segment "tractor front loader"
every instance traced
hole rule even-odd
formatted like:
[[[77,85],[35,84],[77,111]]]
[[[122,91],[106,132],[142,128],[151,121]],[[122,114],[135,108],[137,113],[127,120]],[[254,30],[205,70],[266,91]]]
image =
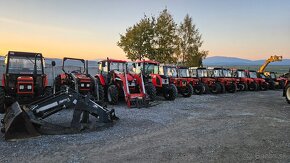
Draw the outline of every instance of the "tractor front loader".
[[[120,60],[116,60],[107,58],[107,60],[99,61],[99,72],[101,72],[95,76],[100,81],[101,85],[105,88],[105,92],[107,100],[109,103],[114,105],[118,103],[120,97],[123,97],[129,108],[134,107],[138,108],[143,107],[148,107],[150,100],[146,92],[142,74],[143,73],[137,74],[127,70],[128,69],[127,65],[127,61]]]
[[[73,115],[70,127],[70,129],[79,131],[90,127],[89,116],[86,115],[89,114],[97,118],[97,121],[101,123],[112,123],[113,121],[118,119],[115,115],[114,109],[109,110],[99,105],[90,99],[88,95],[83,95],[68,87],[64,87],[66,88],[54,94],[41,99],[30,104],[24,106],[20,106],[18,102],[13,103],[8,109],[4,117],[1,121],[3,124],[3,128],[0,130],[5,133],[4,136],[6,140],[13,140],[26,138],[40,136],[40,129],[47,124],[44,120],[54,114],[57,113],[66,108],[73,108]]]

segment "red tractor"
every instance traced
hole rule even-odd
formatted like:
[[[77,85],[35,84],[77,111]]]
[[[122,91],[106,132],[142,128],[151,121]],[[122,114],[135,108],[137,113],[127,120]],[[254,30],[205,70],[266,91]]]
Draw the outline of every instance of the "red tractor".
[[[65,57],[63,60],[62,65],[62,69],[63,73],[58,75],[55,79],[54,82],[54,92],[57,92],[63,89],[67,86],[79,93],[85,95],[90,95],[92,100],[100,104],[103,104],[104,98],[104,90],[102,86],[95,77],[94,77],[88,73],[88,63],[84,59],[72,58]],[[74,66],[68,66],[70,65],[68,64],[72,65]]]
[[[177,66],[171,65],[160,65],[160,74],[164,75],[168,77],[169,77],[169,81],[170,83],[175,85],[179,93],[184,97],[191,97],[191,96],[193,93],[193,89],[192,85],[188,82],[187,78],[179,77],[178,76],[177,70]]]
[[[239,78],[236,78],[236,76],[235,72],[231,69],[227,68],[223,68],[223,72],[224,76],[225,77],[232,80],[233,82],[234,80],[237,86],[237,90],[239,91],[243,91],[247,90],[247,85],[244,81]]]
[[[204,94],[206,90],[206,88],[205,84],[201,82],[199,78],[192,77],[189,72],[189,67],[183,66],[179,66],[178,69],[178,77],[185,78],[187,79],[187,82],[191,84],[193,88],[194,93],[198,95]]]
[[[107,60],[103,60],[99,62],[99,74],[96,75],[97,80],[99,80],[101,84],[104,88],[106,97],[108,102],[113,105],[117,104],[120,96],[126,99],[125,100],[129,108],[132,107],[143,107],[143,106],[147,107],[149,104],[149,98],[146,92],[142,75],[142,73],[139,74],[131,72],[127,72],[127,61],[111,59],[107,58]]]
[[[222,92],[222,87],[220,83],[217,83],[215,79],[210,77],[206,68],[198,67],[200,68],[193,67],[191,67],[189,68],[190,76],[194,78],[198,78],[205,86],[205,92],[209,93],[210,92],[214,94],[217,94]]]
[[[229,75],[223,68],[214,68],[212,69],[208,69],[208,70],[212,77],[216,79],[216,82],[220,83],[222,87],[222,92],[226,92],[226,91],[230,93],[235,93],[237,90],[237,83],[236,79],[232,78],[230,73]]]
[[[261,78],[258,77],[258,73],[256,71],[252,70],[249,70],[245,71],[247,75],[247,77],[253,79],[258,86],[258,89],[264,91],[268,90],[269,86],[269,82],[268,84],[265,79]]]
[[[245,87],[245,91],[246,90],[254,91],[258,89],[258,85],[257,84],[254,80],[254,79],[248,77],[246,71],[243,69],[235,69],[237,70],[232,70],[234,75],[238,80],[239,78],[238,82],[240,86]]]
[[[13,103],[17,101],[21,104],[26,104],[45,96],[51,95],[53,89],[48,84],[48,80],[47,76],[44,72],[44,66],[45,64],[44,59],[41,53],[19,52],[9,51],[5,58],[5,71],[3,75],[2,81],[2,85],[0,88],[0,113],[4,114],[6,110],[5,108],[9,106]]]
[[[165,75],[159,74],[159,62],[152,61],[148,60],[143,60],[141,61],[137,61],[134,66],[137,73],[142,73],[145,85],[146,91],[148,94],[151,100],[155,100],[157,94],[158,95],[163,95],[163,97],[167,100],[172,100],[173,102],[177,96],[177,89],[175,85],[169,83],[169,77]]]

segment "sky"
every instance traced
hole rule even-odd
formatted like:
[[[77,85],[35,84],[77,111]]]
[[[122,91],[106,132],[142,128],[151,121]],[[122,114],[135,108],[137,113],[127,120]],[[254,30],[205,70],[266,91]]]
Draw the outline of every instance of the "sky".
[[[209,56],[221,56],[238,57],[248,59],[265,59],[272,55],[281,55],[285,58],[290,58],[290,0],[142,0],[42,0],[0,0],[0,55],[5,55],[10,50],[37,52],[41,52],[46,57],[54,57],[61,58],[65,56],[89,59],[105,58],[108,57],[121,59],[125,59],[126,55],[117,45],[120,35],[125,33],[127,28],[138,22],[145,14],[151,16],[157,16],[166,7],[179,25],[187,13],[189,14],[200,31],[204,42],[202,49],[209,51]]]

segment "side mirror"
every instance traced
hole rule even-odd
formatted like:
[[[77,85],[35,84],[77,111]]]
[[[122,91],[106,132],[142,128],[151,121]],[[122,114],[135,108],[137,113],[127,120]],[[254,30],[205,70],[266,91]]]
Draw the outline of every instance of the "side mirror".
[[[53,67],[57,64],[56,63],[55,61],[52,61],[51,64]]]

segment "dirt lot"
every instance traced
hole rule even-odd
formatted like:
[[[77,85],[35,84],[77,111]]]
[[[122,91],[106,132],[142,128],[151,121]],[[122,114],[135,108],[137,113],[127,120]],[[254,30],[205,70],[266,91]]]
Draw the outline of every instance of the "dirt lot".
[[[184,98],[180,97],[174,102],[163,101],[157,106],[145,109],[127,109],[125,105],[121,106],[115,107],[117,116],[121,119],[112,127],[99,131],[69,135],[45,135],[41,137],[24,140],[17,142],[5,142],[2,137],[0,140],[0,162],[118,162],[242,162],[255,161],[262,162],[266,161],[271,162],[290,162],[290,107],[281,96],[282,91],[267,91],[265,92],[241,92],[233,94],[193,96],[190,98]]]

